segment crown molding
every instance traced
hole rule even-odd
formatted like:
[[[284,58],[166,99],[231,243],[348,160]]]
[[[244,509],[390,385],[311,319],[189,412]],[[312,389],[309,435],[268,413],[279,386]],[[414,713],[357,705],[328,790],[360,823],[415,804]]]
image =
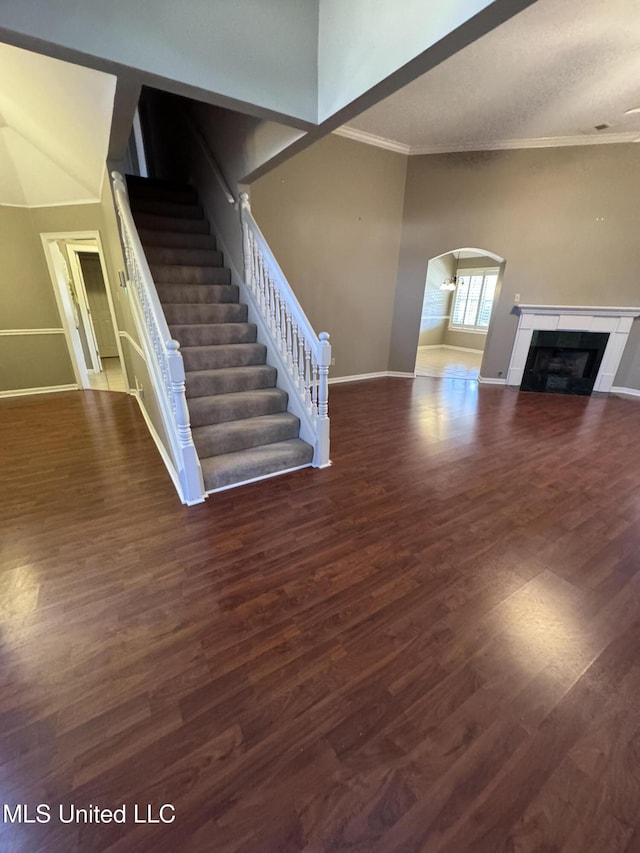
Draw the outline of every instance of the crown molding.
[[[478,151],[529,149],[631,143],[640,142],[640,134],[636,131],[594,135],[582,135],[505,140],[500,140],[482,143],[472,143],[464,145],[437,145],[411,146],[383,137],[346,126],[343,126],[333,131],[333,133],[359,142],[410,156],[471,152]]]
[[[352,128],[345,125],[338,128],[332,131],[334,134],[356,141],[402,154],[407,155],[412,154],[411,147],[402,143]]]
[[[616,133],[602,135],[579,135],[571,136],[534,138],[511,140],[500,140],[484,143],[475,143],[466,145],[420,146],[410,147],[409,155],[416,155],[454,153],[477,151],[504,150],[582,146],[608,144],[632,143],[640,141],[640,136],[637,131],[632,132]]]

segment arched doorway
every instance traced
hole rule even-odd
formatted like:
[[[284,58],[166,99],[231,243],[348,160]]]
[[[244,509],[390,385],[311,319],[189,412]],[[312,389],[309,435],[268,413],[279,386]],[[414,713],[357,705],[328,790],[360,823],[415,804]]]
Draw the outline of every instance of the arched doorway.
[[[505,259],[494,253],[480,248],[460,247],[429,259],[427,267],[418,344],[416,355],[415,374],[438,378],[478,380],[493,308],[501,285]]]

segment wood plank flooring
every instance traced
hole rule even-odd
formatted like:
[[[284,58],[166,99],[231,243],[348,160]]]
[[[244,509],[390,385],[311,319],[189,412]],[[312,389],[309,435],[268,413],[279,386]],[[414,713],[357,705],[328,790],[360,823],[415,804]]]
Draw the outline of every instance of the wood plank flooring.
[[[335,386],[331,392],[333,468],[300,472],[215,496],[200,507],[181,507],[132,397],[98,392],[72,393],[0,401],[0,790],[3,804],[52,807],[49,824],[0,824],[1,853],[93,851],[260,853],[347,851],[362,853],[635,853],[640,850],[640,409],[638,401],[514,393],[506,389],[418,377]],[[60,823],[71,807],[127,808],[126,823]],[[134,823],[135,804],[143,815],[168,803],[176,809],[173,823]]]

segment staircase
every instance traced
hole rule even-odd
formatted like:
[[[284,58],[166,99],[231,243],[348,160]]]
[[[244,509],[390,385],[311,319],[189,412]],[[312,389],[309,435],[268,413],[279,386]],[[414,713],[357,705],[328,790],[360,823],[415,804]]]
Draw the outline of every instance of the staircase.
[[[238,286],[230,283],[231,278],[193,189],[158,181],[128,176],[127,184],[131,208],[171,334],[180,344],[186,375],[186,393],[194,444],[199,455],[206,490],[209,492],[312,464],[313,447],[299,438],[300,419],[287,411],[288,394],[277,386],[277,371],[267,364],[267,346],[257,342],[257,326],[247,321],[248,307],[240,303]]]

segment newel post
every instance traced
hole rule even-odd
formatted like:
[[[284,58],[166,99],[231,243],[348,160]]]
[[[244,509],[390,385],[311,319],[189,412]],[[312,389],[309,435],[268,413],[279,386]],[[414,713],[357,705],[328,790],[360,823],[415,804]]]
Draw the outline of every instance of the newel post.
[[[244,192],[240,194],[240,213],[242,229],[243,241],[244,271],[245,282],[253,291],[253,270],[252,255],[249,234],[249,228],[247,223],[245,214],[250,214],[251,209],[248,193]]]
[[[168,369],[171,392],[171,404],[174,411],[182,457],[179,473],[186,503],[193,503],[202,501],[204,492],[204,484],[199,459],[193,441],[190,426],[190,420],[185,391],[185,375],[183,359],[179,351],[180,343],[175,340],[169,340],[166,344]]]
[[[330,423],[328,415],[328,375],[331,362],[331,346],[329,342],[329,334],[322,331],[319,335],[320,345],[319,366],[318,411],[318,467],[327,467],[330,463],[329,453],[330,449]]]

